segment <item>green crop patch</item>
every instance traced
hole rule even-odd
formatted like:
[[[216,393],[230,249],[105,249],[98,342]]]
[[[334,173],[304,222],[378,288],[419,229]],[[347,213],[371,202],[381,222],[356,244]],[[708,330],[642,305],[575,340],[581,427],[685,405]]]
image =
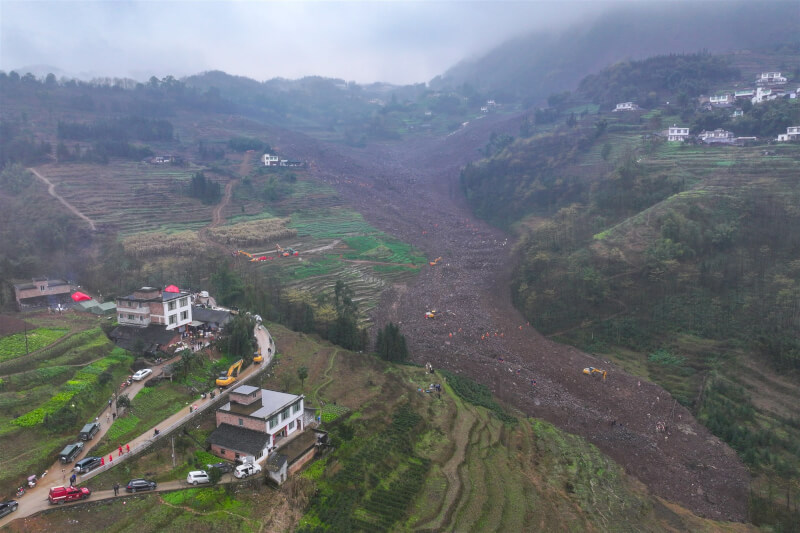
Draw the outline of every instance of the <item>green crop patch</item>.
[[[68,333],[68,328],[37,328],[24,333],[18,333],[0,338],[0,362],[15,358],[43,348],[51,344]]]

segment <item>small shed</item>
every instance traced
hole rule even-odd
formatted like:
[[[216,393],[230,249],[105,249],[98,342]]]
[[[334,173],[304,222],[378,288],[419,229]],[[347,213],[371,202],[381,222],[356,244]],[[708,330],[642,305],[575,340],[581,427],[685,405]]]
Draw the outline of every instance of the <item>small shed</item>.
[[[288,473],[288,460],[287,456],[279,453],[273,453],[267,458],[265,465],[268,477],[274,481],[279,485],[286,481]]]
[[[98,304],[91,308],[90,312],[97,315],[111,315],[116,314],[117,308],[115,302],[111,301]]]

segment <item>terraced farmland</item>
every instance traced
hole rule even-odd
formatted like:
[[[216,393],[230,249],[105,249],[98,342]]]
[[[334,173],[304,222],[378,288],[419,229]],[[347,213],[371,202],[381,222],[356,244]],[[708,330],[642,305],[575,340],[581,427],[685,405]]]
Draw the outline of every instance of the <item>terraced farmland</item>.
[[[183,185],[198,168],[190,167],[182,168],[118,161],[114,161],[111,165],[55,164],[41,166],[36,169],[55,184],[57,192],[80,211],[98,224],[100,228],[114,228],[125,235],[154,230],[164,225],[174,228],[190,229],[205,225],[211,218],[211,207],[202,205],[200,201],[179,194]]]

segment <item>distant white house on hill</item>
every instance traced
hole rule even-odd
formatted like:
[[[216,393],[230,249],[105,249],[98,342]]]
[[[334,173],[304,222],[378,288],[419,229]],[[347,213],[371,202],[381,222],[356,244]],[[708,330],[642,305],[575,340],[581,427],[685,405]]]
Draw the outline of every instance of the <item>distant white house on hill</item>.
[[[622,103],[618,103],[613,111],[615,112],[624,111],[634,111],[640,109],[638,105],[632,102],[624,102]]]
[[[762,72],[756,82],[757,85],[765,86],[774,85],[782,85],[787,83],[787,78],[783,76],[781,72]]]
[[[731,105],[734,101],[734,96],[729,93],[725,93],[727,94],[711,96],[709,99],[709,103],[713,106],[721,107]]]
[[[264,154],[261,159],[264,166],[273,167],[300,167],[304,165],[302,161],[286,159],[280,159],[278,155]]]
[[[800,140],[800,126],[791,126],[787,128],[787,134],[779,134],[776,141],[781,142],[797,141]]]
[[[689,127],[678,127],[675,125],[668,128],[668,141],[681,142],[685,141],[689,136]]]
[[[707,144],[730,144],[734,142],[735,138],[734,133],[720,128],[712,131],[703,131],[697,136],[701,141]]]

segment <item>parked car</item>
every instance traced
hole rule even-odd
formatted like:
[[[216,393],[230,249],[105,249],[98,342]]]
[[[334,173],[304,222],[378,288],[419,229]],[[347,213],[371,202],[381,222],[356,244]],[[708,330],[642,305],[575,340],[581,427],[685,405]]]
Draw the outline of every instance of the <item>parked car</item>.
[[[14,500],[4,501],[4,502],[0,503],[0,518],[1,518],[17,510],[18,502]]]
[[[210,483],[210,479],[206,471],[190,471],[187,477],[187,483],[194,485],[196,485],[199,483]]]
[[[148,368],[146,368],[138,371],[130,378],[134,381],[140,381],[144,379],[148,376],[152,374],[152,369]]]
[[[78,438],[82,441],[86,441],[90,440],[99,432],[100,428],[100,423],[92,422],[85,425],[79,433]]]
[[[221,473],[228,473],[233,471],[233,464],[226,462],[220,462],[212,464],[206,464],[208,470],[215,468],[221,471]]]
[[[245,464],[238,465],[234,471],[234,476],[237,478],[242,479],[258,473],[262,471],[262,469],[260,465],[256,463],[245,463]]]
[[[75,443],[68,445],[59,453],[59,458],[62,463],[66,464],[71,462],[80,454],[84,447],[84,443],[79,441]]]
[[[83,459],[77,462],[74,468],[75,471],[80,474],[84,474],[96,468],[102,464],[102,458],[94,456],[90,456]]]
[[[68,487],[60,486],[58,487],[54,487],[50,489],[48,499],[51,504],[62,504],[66,502],[81,500],[89,497],[91,493],[90,489],[83,487],[76,487],[70,486]]]
[[[126,486],[126,491],[131,492],[135,492],[149,490],[155,490],[158,484],[154,481],[143,479],[132,479]]]

